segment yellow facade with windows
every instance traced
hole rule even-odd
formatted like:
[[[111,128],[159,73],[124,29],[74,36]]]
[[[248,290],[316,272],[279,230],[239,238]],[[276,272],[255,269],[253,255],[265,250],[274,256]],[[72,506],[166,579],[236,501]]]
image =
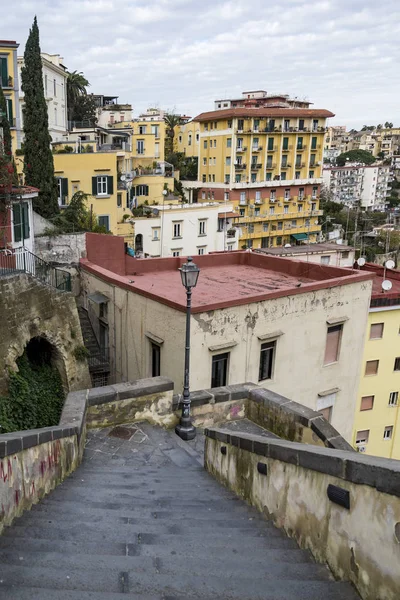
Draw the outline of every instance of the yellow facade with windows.
[[[240,213],[241,246],[255,248],[275,246],[304,241],[316,241],[321,228],[317,221],[321,213],[319,206],[319,192],[322,179],[322,164],[326,119],[334,115],[326,110],[278,108],[239,108],[202,113],[193,121],[200,126],[198,200],[230,201]]]
[[[165,136],[166,129],[164,120],[151,121],[145,120],[133,120],[110,124],[110,129],[123,130],[129,131],[132,147],[132,155],[135,159],[135,167],[139,165],[141,160],[144,160],[143,164],[147,165],[148,161],[165,161]]]
[[[190,121],[181,125],[177,125],[174,130],[175,134],[174,139],[174,152],[184,153],[188,157],[197,158],[199,157],[200,141],[200,124],[194,121]]]
[[[373,300],[369,315],[359,391],[356,406],[353,435],[353,444],[358,450],[367,454],[389,458],[400,459],[400,318],[400,304],[392,306],[373,307]]]
[[[7,117],[10,123],[12,140],[12,152],[14,153],[16,149],[20,147],[21,141],[21,131],[19,113],[19,94],[17,56],[17,49],[19,45],[14,41],[6,41],[0,41],[0,84],[3,89],[6,102]]]

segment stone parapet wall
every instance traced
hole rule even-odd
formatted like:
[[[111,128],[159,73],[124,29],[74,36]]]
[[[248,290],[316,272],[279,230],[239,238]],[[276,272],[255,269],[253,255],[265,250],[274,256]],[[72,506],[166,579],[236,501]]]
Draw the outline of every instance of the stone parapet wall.
[[[277,526],[281,527],[303,547],[310,549],[317,561],[327,564],[338,579],[350,580],[356,587],[363,600],[398,600],[400,584],[400,461],[377,458],[344,451],[306,445],[299,443],[242,434],[232,434],[224,430],[206,429],[205,468],[221,482],[274,521]]]

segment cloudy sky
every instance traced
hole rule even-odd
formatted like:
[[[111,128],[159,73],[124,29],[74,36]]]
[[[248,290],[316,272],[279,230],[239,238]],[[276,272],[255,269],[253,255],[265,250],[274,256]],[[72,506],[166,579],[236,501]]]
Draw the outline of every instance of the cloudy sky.
[[[400,80],[398,76],[400,48],[400,0],[52,0],[14,0],[11,10],[3,11],[0,23],[0,39],[17,39],[21,55],[35,12],[38,16],[42,51],[61,54],[68,69],[82,71],[90,81],[92,92],[119,96],[121,102],[132,102],[136,114],[149,106],[158,106],[194,116],[203,111],[212,110],[214,98],[238,96],[243,90],[258,89],[307,97],[316,107],[330,109],[336,114],[335,123],[355,127],[389,120],[400,126]]]

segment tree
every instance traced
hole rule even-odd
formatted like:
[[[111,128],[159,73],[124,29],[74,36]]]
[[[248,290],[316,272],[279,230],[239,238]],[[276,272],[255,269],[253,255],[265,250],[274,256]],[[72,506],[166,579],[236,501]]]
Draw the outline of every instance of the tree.
[[[73,112],[71,114],[71,121],[89,121],[92,126],[96,124],[97,120],[97,108],[95,100],[93,94],[87,94],[78,96],[73,108]]]
[[[175,134],[175,127],[181,123],[181,117],[182,116],[170,113],[165,115],[164,119],[166,126],[165,151],[165,155],[167,156],[173,153],[174,140]]]
[[[77,191],[72,197],[70,202],[64,210],[51,221],[57,233],[67,233],[81,231],[89,231],[99,233],[108,233],[105,227],[99,225],[97,216],[87,208],[87,205],[90,195],[82,191]]]
[[[393,128],[393,123],[391,122],[385,122],[385,128],[389,129]]]
[[[5,155],[11,157],[12,151],[12,141],[11,136],[10,125],[7,114],[7,108],[6,101],[1,84],[0,86],[0,126],[3,130],[3,149]],[[0,148],[0,155],[2,152],[2,148]]]
[[[351,150],[341,154],[337,158],[335,163],[339,166],[345,166],[347,158],[349,162],[358,162],[363,163],[368,165],[374,163],[376,160],[374,156],[369,152],[365,150]]]
[[[87,95],[87,91],[86,88],[90,86],[89,82],[84,76],[82,72],[72,71],[74,72],[67,72],[67,95],[68,117],[68,121],[77,120],[73,118],[75,110],[76,105],[81,97]]]
[[[24,166],[25,184],[36,187],[40,190],[38,197],[33,200],[33,207],[40,215],[46,218],[52,217],[59,212],[56,183],[54,176],[54,168],[53,157],[50,146],[51,138],[49,132],[47,106],[44,95],[39,36],[39,32],[36,15],[26,45],[24,56],[24,65],[21,71],[22,88],[25,102],[24,113],[24,125],[25,143]]]
[[[383,129],[381,128],[383,127],[382,124],[378,124],[376,127],[377,130]]]

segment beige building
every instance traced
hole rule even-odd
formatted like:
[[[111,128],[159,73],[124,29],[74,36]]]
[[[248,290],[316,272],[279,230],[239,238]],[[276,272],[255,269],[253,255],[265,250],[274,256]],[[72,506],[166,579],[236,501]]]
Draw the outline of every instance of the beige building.
[[[196,256],[201,273],[192,297],[191,389],[195,390],[252,381],[322,412],[347,440],[351,440],[354,413],[373,276],[369,273],[267,256],[247,251]],[[184,258],[136,259],[125,255],[123,239],[87,233],[87,258],[81,261],[83,294],[88,308],[88,294],[101,293],[105,300],[96,309],[107,329],[104,339],[109,339],[111,367],[117,381],[121,381],[166,374],[173,379],[177,390],[182,389],[185,339],[185,295],[178,269],[184,262]]]
[[[283,248],[278,248],[258,249],[256,252],[269,255],[290,258],[294,260],[299,260],[311,263],[343,267],[353,267],[355,260],[355,248],[343,244],[333,243],[316,243],[314,244],[305,244],[293,246],[288,245]]]

